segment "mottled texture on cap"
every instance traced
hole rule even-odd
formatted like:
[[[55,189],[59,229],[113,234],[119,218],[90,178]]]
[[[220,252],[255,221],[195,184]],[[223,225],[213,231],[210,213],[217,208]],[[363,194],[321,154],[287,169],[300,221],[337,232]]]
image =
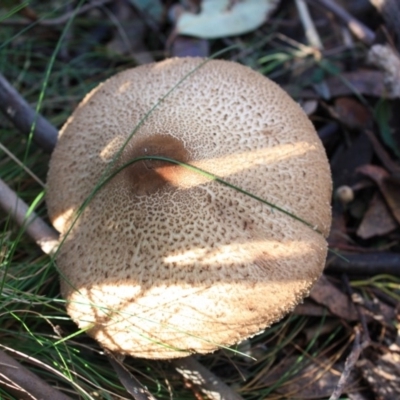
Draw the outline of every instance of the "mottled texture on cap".
[[[307,294],[323,269],[327,248],[325,237],[330,227],[331,178],[326,155],[312,125],[297,104],[274,83],[253,70],[232,62],[214,60],[201,65],[205,60],[188,58],[169,60],[128,70],[111,78],[88,94],[63,127],[50,164],[47,201],[50,218],[65,239],[56,260],[62,274],[61,287],[68,311],[73,320],[106,348],[124,354],[150,358],[181,357],[193,352],[206,353],[233,344],[258,333],[293,309]],[[280,207],[312,224],[315,230],[301,222],[256,200],[184,167],[157,160],[143,160],[125,168],[97,192],[70,229],[74,216],[106,171],[113,171],[134,158],[148,155],[169,157],[201,168]],[[143,117],[161,99],[160,103],[129,139]],[[164,95],[189,73],[200,66],[164,99]],[[116,154],[127,141],[121,155],[116,161]]]

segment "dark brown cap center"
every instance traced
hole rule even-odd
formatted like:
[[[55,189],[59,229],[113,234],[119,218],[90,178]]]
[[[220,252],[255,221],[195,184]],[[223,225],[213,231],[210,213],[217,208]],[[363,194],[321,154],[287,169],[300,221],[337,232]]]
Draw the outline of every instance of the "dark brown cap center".
[[[139,157],[149,157],[148,159],[142,160],[134,163],[124,170],[124,181],[129,181],[129,184],[134,194],[139,195],[151,194],[167,185],[172,186],[179,187],[183,175],[188,173],[186,168],[167,161],[161,160],[151,159],[152,156],[169,158],[180,162],[189,163],[189,155],[182,142],[172,136],[163,134],[159,134],[143,139],[135,145],[136,146],[123,156],[124,163],[128,162]]]

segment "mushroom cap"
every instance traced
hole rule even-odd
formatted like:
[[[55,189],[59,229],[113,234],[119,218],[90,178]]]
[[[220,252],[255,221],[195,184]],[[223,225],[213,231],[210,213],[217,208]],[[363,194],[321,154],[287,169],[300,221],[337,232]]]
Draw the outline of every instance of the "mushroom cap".
[[[63,242],[57,255],[57,264],[61,274],[61,292],[67,303],[67,311],[77,324],[106,348],[122,354],[158,359],[182,357],[192,353],[207,353],[257,334],[292,310],[306,295],[323,270],[327,250],[326,237],[330,227],[331,178],[328,162],[322,145],[312,125],[299,106],[273,82],[251,69],[230,61],[185,58],[168,60],[127,70],[112,77],[87,95],[60,131],[58,143],[51,159],[48,180],[47,202],[50,219],[62,235]],[[160,160],[142,160],[124,168],[99,189],[98,184],[105,175],[118,169],[134,158],[151,155],[168,157],[202,169],[283,209],[310,223],[315,229],[272,207],[192,170]],[[97,186],[97,191],[84,208],[79,209]],[[157,102],[159,103],[145,120],[140,121]]]

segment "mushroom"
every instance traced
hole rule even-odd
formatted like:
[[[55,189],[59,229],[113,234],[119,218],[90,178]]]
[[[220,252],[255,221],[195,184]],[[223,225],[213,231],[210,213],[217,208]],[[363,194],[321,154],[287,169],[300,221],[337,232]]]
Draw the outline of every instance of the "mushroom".
[[[327,249],[326,239],[330,226],[331,179],[326,153],[312,125],[299,106],[273,82],[247,67],[228,61],[186,58],[168,60],[127,70],[110,78],[87,95],[60,131],[57,145],[51,159],[48,180],[47,202],[50,219],[63,237],[56,259],[61,276],[61,293],[66,300],[68,313],[77,324],[106,348],[117,353],[155,359],[183,357],[193,353],[206,353],[237,343],[262,331],[290,311],[306,296],[323,270]],[[183,165],[170,163],[159,157],[166,157],[198,168],[267,201],[270,205]],[[99,186],[105,176],[112,177]],[[158,159],[143,159],[155,155]],[[128,163],[141,156],[138,162]]]

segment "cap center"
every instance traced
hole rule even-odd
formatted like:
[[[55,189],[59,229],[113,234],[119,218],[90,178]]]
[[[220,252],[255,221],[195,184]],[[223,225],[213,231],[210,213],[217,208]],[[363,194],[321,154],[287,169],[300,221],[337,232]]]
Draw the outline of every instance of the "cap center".
[[[150,137],[141,139],[134,146],[124,157],[124,162],[128,162],[136,158],[143,157],[150,157],[148,158],[134,163],[124,170],[125,178],[129,183],[131,189],[137,195],[145,195],[150,194],[164,187],[169,186],[179,187],[181,181],[188,172],[186,168],[164,160],[152,159],[151,157],[163,157],[184,163],[189,162],[189,153],[181,141],[167,134],[157,134]]]

